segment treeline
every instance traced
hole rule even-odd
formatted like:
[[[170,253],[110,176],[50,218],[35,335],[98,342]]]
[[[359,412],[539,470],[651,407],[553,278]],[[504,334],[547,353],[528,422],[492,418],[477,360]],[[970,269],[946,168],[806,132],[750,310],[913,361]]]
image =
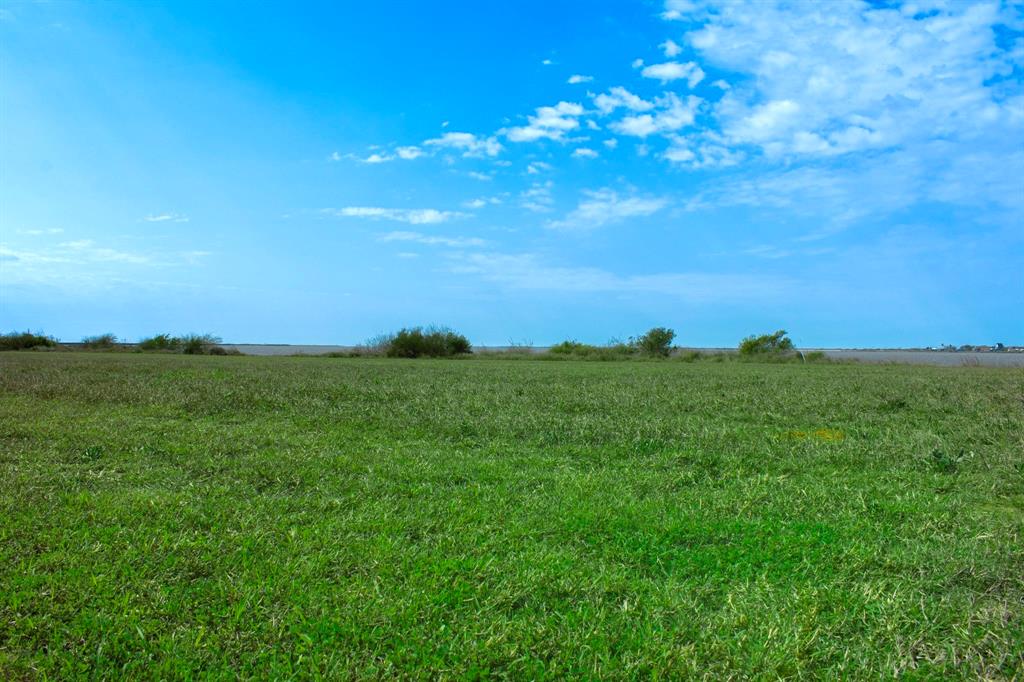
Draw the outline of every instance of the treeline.
[[[569,339],[540,352],[527,345],[514,346],[501,350],[487,349],[475,352],[467,337],[447,327],[405,327],[394,333],[380,335],[350,350],[326,354],[331,357],[448,358],[470,357],[485,358],[525,358],[545,360],[583,360],[672,359],[686,361],[706,360],[721,361],[733,359],[771,361],[820,361],[826,359],[822,352],[804,353],[798,351],[785,330],[761,335],[752,335],[741,340],[735,354],[729,354],[688,350],[675,346],[676,332],[668,327],[656,327],[626,341],[614,340],[603,346],[588,344]],[[210,334],[190,334],[179,336],[160,334],[145,338],[135,344],[124,343],[110,333],[83,338],[80,344],[73,346],[62,345],[52,337],[27,331],[0,335],[0,350],[51,350],[59,348],[70,350],[151,352],[196,355],[242,355],[238,350],[222,347],[220,338]]]
[[[145,338],[134,344],[120,341],[116,335],[109,333],[84,337],[80,343],[73,345],[63,344],[53,337],[38,333],[27,331],[0,335],[0,350],[57,350],[122,351],[175,353],[194,355],[242,355],[237,350],[221,347],[221,338],[208,334],[189,334],[178,336],[167,334],[160,334]]]

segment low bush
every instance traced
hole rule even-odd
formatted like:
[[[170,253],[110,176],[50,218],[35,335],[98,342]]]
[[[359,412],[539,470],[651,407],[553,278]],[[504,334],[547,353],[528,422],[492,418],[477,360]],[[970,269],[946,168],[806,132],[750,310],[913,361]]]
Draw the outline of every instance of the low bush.
[[[181,339],[181,345],[182,353],[192,355],[209,354],[212,349],[217,347],[221,340],[220,338],[209,334],[204,334],[200,335],[194,334],[189,334]]]
[[[117,337],[111,333],[82,338],[82,346],[87,349],[94,350],[108,350],[114,348],[117,344]]]
[[[209,354],[221,355],[234,354],[242,354],[237,351],[233,352],[219,346],[221,339],[210,334],[189,334],[182,337],[178,337],[167,334],[160,334],[140,340],[137,347],[140,351],[155,352],[165,352],[180,353],[192,355]]]
[[[372,341],[374,348],[383,349],[383,354],[388,357],[399,358],[436,357],[452,357],[471,353],[472,346],[466,337],[448,328],[441,327],[413,328],[404,328],[392,335],[378,338]]]
[[[154,336],[142,339],[138,344],[138,349],[144,351],[160,351],[175,352],[181,349],[181,339],[167,334],[159,334]]]
[[[537,357],[541,359],[558,360],[565,359],[609,361],[626,359],[634,355],[637,349],[632,344],[619,342],[614,340],[607,346],[599,346],[587,344],[572,340],[566,340],[549,348],[547,352]]]
[[[51,337],[40,334],[36,334],[29,331],[23,332],[11,332],[7,334],[0,335],[0,350],[24,350],[40,348],[53,348],[57,346],[57,340]]]
[[[785,330],[779,330],[773,333],[756,336],[748,336],[741,341],[738,349],[741,356],[752,356],[779,355],[789,353],[795,350],[795,346],[789,338]]]
[[[232,348],[228,349],[218,345],[214,345],[207,350],[207,354],[221,356],[240,356],[246,355],[236,348]]]

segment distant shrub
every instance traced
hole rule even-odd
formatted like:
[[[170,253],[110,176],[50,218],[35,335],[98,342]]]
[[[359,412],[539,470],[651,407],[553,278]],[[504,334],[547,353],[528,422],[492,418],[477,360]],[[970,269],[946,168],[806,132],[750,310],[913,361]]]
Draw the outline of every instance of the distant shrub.
[[[167,334],[159,334],[142,340],[138,344],[138,350],[153,352],[178,352],[191,355],[208,354],[225,355],[242,353],[230,351],[219,346],[220,338],[210,334],[189,334],[182,337],[178,337]]]
[[[688,350],[680,353],[674,357],[674,360],[682,362],[694,362],[705,358],[704,354],[699,351],[693,350]]]
[[[657,327],[651,329],[643,335],[633,341],[632,344],[641,354],[653,357],[668,357],[671,352],[671,345],[676,336],[673,329],[661,327]]]
[[[551,346],[548,350],[549,353],[557,355],[580,355],[596,352],[600,349],[596,346],[585,344],[572,340],[566,340],[558,344]]]
[[[167,334],[159,334],[154,336],[142,339],[138,344],[139,349],[145,351],[166,351],[175,352],[181,349],[181,339]]]
[[[192,355],[207,354],[221,342],[221,338],[208,334],[199,335],[195,334],[190,334],[180,339],[182,353]]]
[[[236,348],[224,348],[223,346],[215,345],[209,348],[207,352],[209,355],[226,356],[241,356],[245,354]]]
[[[773,355],[783,354],[795,350],[795,346],[789,338],[785,330],[779,330],[774,333],[747,337],[742,340],[739,345],[739,355],[744,356]]]
[[[22,350],[38,348],[51,348],[56,347],[57,342],[54,338],[40,334],[35,334],[29,331],[23,332],[11,332],[7,334],[0,335],[0,350]]]
[[[632,344],[612,340],[608,346],[597,346],[583,343],[573,340],[566,340],[549,348],[546,354],[540,355],[540,359],[564,359],[609,361],[626,359],[635,354],[637,348]]]
[[[87,349],[96,350],[107,350],[115,347],[117,343],[117,337],[110,332],[105,334],[82,338],[82,346]]]
[[[430,357],[452,357],[471,353],[472,346],[466,337],[448,328],[441,327],[413,328],[404,328],[395,334],[374,340],[377,348],[382,348],[386,357],[405,358]]]

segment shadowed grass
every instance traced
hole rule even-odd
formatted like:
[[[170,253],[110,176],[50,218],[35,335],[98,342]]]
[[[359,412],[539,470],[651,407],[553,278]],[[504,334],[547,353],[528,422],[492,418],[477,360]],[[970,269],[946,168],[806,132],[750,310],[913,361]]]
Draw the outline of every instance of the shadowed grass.
[[[0,353],[0,672],[5,677],[438,677],[878,677],[907,672],[923,678],[1014,678],[1024,671],[1024,542],[1024,374],[1021,370],[734,363],[482,362]]]

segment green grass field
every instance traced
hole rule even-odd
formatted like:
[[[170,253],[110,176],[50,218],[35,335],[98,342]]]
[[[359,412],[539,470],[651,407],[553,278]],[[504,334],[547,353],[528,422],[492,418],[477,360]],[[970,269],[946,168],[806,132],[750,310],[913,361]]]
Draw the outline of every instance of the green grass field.
[[[0,679],[94,677],[563,678],[881,677],[1021,679],[1024,670],[1024,371],[977,368],[664,362],[414,361],[64,353],[3,353],[0,361]]]

